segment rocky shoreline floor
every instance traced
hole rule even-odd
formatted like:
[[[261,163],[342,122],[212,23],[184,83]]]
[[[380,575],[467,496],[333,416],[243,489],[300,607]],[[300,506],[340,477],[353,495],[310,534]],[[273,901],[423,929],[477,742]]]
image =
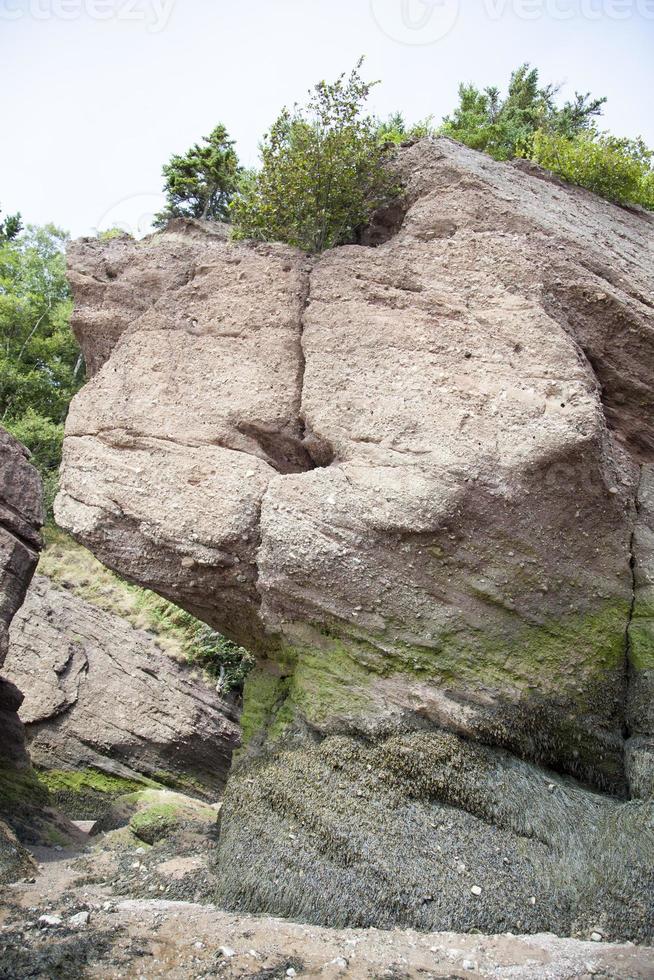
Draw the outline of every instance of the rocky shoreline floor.
[[[611,978],[615,980],[654,978],[654,949],[634,945],[564,939],[548,934],[526,936],[437,933],[420,933],[413,930],[328,929],[265,916],[232,915],[207,902],[211,879],[209,868],[214,842],[205,837],[203,847],[193,831],[173,841],[135,847],[122,830],[90,839],[84,848],[41,847],[33,851],[39,874],[5,888],[0,907],[0,979],[9,980],[75,978],[179,978],[183,980],[217,977],[268,980],[287,977],[406,978],[482,977],[503,978]]]

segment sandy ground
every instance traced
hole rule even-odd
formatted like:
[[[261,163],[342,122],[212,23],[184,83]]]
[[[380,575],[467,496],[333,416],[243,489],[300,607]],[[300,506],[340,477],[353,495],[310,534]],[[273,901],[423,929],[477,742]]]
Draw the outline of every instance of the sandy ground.
[[[71,980],[78,977],[119,978],[254,978],[261,980],[291,977],[393,978],[470,977],[519,978],[654,978],[654,948],[557,938],[552,935],[520,936],[489,936],[442,933],[423,934],[410,930],[332,930],[272,918],[231,915],[212,905],[156,898],[161,890],[198,877],[205,859],[191,856],[160,860],[153,850],[148,865],[142,855],[121,854],[122,865],[155,884],[148,885],[152,898],[120,898],[114,894],[121,875],[115,852],[96,844],[92,853],[50,849],[34,852],[40,864],[40,876],[5,889],[0,910],[0,976],[5,980],[23,980],[27,977]],[[87,924],[69,922],[78,912],[89,912]],[[55,917],[50,924],[38,921],[43,915]]]

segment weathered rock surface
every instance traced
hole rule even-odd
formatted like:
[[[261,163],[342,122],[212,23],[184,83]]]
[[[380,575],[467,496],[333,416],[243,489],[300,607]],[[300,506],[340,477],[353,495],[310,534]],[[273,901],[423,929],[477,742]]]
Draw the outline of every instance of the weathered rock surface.
[[[239,731],[234,708],[183,665],[168,657],[149,634],[53,585],[47,578],[37,575],[11,628],[9,652],[5,666],[9,678],[26,693],[21,714],[33,763],[46,769],[69,771],[97,770],[124,780],[153,779],[215,801],[224,787],[233,749],[239,744]]]
[[[36,873],[37,869],[36,864],[29,853],[18,840],[10,827],[0,819],[0,887],[7,884]]]
[[[7,652],[9,626],[24,597],[36,565],[41,544],[40,530],[43,520],[41,482],[36,469],[29,463],[29,452],[1,427],[0,430],[0,670],[2,670]],[[26,768],[30,764],[25,752],[22,726],[16,713],[22,701],[21,692],[4,678],[0,676],[0,766]]]
[[[360,772],[347,766],[350,749],[334,765],[352,810],[368,827],[368,843],[360,854],[349,828],[334,851],[316,844],[310,879],[284,843],[290,818],[304,843],[321,823],[322,804],[308,793],[300,814],[291,803],[322,770],[320,740],[342,735],[382,747],[394,733],[427,731],[437,745],[443,729],[496,749],[485,794],[511,794],[516,771],[500,748],[618,795],[646,796],[651,787],[651,665],[649,468],[654,459],[654,219],[442,140],[420,142],[398,155],[407,199],[367,237],[381,245],[340,247],[312,261],[284,246],[236,244],[192,222],[143,241],[79,242],[70,252],[78,335],[96,375],[74,401],[68,423],[58,520],[111,567],[169,597],[260,654],[261,665],[247,683],[243,728],[249,747],[225,801],[221,889],[227,902],[330,922],[369,884],[366,855],[377,849],[391,878],[413,833],[413,803],[388,840],[381,810],[371,823],[357,794]],[[373,920],[424,924],[417,873],[391,889],[374,884]],[[452,812],[452,849],[468,817],[497,822],[464,792]],[[485,911],[484,926],[516,918],[508,896],[495,890]],[[642,922],[637,899],[629,888],[615,929]],[[429,799],[451,808],[445,787],[431,779],[429,752],[424,758]],[[433,841],[423,836],[412,868],[430,864]],[[647,825],[652,806],[634,803],[628,813]],[[296,771],[283,754],[290,747],[307,761]],[[617,809],[614,849],[627,847]],[[246,854],[257,888],[249,887],[241,873]],[[251,791],[259,804],[239,812],[239,799]],[[456,900],[455,923],[474,925]],[[551,924],[558,893],[547,885]],[[651,831],[642,831],[643,854],[651,854]],[[535,826],[537,812],[514,816]],[[381,779],[377,757],[365,765]],[[555,847],[571,853],[562,835]]]

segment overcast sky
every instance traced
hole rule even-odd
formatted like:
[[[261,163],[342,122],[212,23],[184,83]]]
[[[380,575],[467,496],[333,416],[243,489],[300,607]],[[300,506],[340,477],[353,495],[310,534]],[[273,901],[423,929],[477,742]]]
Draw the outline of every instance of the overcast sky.
[[[183,152],[221,120],[229,127],[244,163],[256,163],[258,139],[283,105],[301,99],[312,83],[347,70],[365,53],[367,76],[383,80],[374,91],[371,109],[384,116],[399,107],[411,121],[432,114],[437,121],[454,106],[459,81],[504,85],[512,68],[527,60],[541,69],[542,80],[566,83],[564,93],[572,95],[575,88],[609,97],[604,124],[619,135],[641,135],[654,146],[654,0],[270,0],[0,0],[0,38],[2,147],[0,151],[0,206],[4,212],[20,210],[29,222],[53,221],[77,236],[119,223],[141,234],[160,203],[161,168],[172,152]]]

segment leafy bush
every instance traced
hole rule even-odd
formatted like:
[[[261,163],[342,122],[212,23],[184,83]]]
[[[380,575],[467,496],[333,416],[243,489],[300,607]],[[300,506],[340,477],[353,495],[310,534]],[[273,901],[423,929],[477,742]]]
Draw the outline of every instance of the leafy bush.
[[[412,125],[407,124],[401,111],[390,115],[387,120],[378,123],[378,138],[383,143],[387,141],[397,145],[410,141],[429,137],[435,134],[431,116]]]
[[[606,100],[579,93],[560,107],[556,104],[558,88],[552,85],[540,86],[538,70],[525,64],[512,73],[507,95],[503,100],[497,87],[488,87],[481,91],[473,85],[460,85],[459,104],[452,115],[445,117],[440,132],[500,160],[509,160],[519,156],[533,160],[571,183],[584,187],[614,202],[638,204],[654,209],[654,173],[652,169],[653,154],[640,139],[632,140],[618,138],[597,129],[596,121]]]
[[[21,418],[7,423],[7,429],[22,443],[30,450],[33,456],[32,461],[41,472],[57,468],[60,462],[63,440],[64,426],[40,415],[30,407]]]
[[[647,208],[654,209],[654,171],[652,167],[653,152],[648,150],[641,140],[618,139],[607,134],[588,134],[572,139],[559,135],[541,131],[535,134],[532,159],[570,183],[584,187],[614,202],[639,204]]]
[[[348,77],[341,75],[334,83],[320,82],[315,88],[307,106],[284,109],[262,141],[262,170],[246,179],[232,206],[236,237],[280,241],[313,252],[356,240],[357,230],[368,222],[373,212],[397,193],[396,183],[385,166],[390,144],[379,139],[379,124],[363,111],[373,83],[364,82],[359,73],[361,59]]]
[[[116,226],[99,232],[97,236],[100,241],[110,241],[119,238],[127,237],[132,238],[134,237],[128,232],[121,228]]]
[[[593,128],[594,120],[601,112],[605,99],[592,99],[589,94],[576,93],[573,102],[567,101],[560,109],[556,104],[557,87],[550,84],[541,88],[538,70],[525,63],[512,73],[506,97],[502,100],[498,87],[488,87],[481,91],[473,85],[462,84],[459,88],[459,104],[452,115],[444,118],[440,133],[449,136],[475,149],[483,151],[498,160],[509,160],[518,156],[531,157],[534,135],[542,129],[571,138]]]
[[[241,170],[236,152],[225,127],[220,123],[200,144],[196,144],[184,155],[174,155],[163,169],[167,202],[163,211],[156,215],[154,223],[156,227],[164,227],[173,217],[187,217],[225,221],[230,220],[230,204],[239,184]]]

